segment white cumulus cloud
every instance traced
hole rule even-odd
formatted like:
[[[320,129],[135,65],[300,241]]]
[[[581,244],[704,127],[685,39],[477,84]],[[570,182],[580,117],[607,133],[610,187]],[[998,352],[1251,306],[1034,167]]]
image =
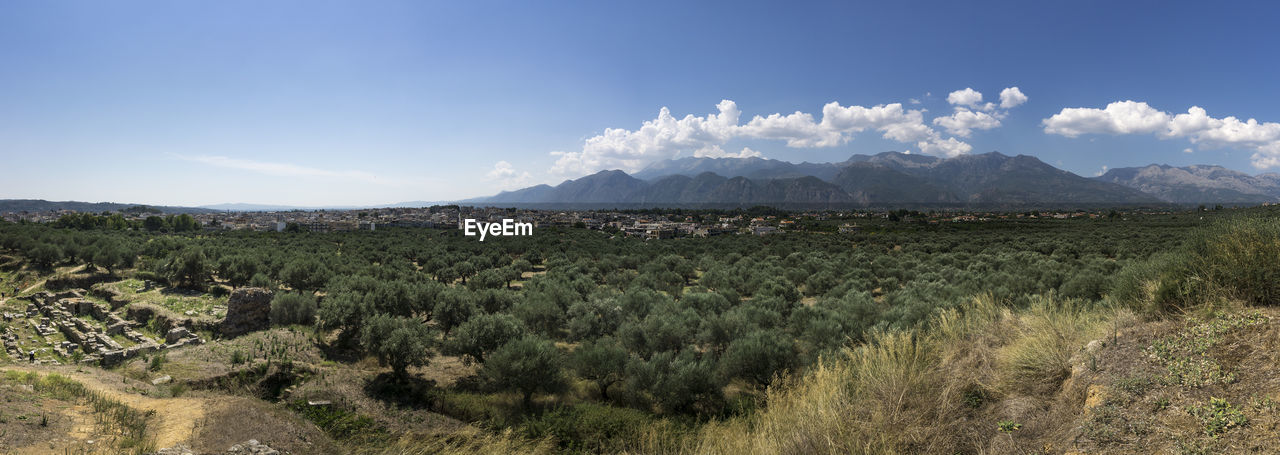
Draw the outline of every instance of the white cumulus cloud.
[[[1001,127],[1001,120],[1007,116],[1008,110],[1025,102],[1029,98],[1017,87],[1009,87],[1002,90],[1000,94],[1001,102],[998,106],[993,102],[982,103],[983,95],[979,92],[970,88],[955,91],[950,93],[947,98],[948,102],[956,106],[950,116],[938,117],[933,120],[933,124],[944,128],[948,133],[962,137],[969,137],[973,130],[986,130]]]
[[[739,110],[732,100],[723,100],[717,106],[719,113],[700,117],[688,115],[680,119],[675,118],[666,107],[661,108],[657,118],[644,122],[640,128],[634,131],[618,128],[608,128],[601,134],[587,139],[581,152],[552,152],[553,156],[559,157],[552,169],[553,173],[564,174],[583,173],[606,168],[622,168],[628,170],[636,170],[654,160],[674,157],[678,152],[696,150],[723,143],[733,137],[738,127]]]
[[[985,112],[974,111],[964,108],[957,108],[955,112],[950,116],[934,118],[933,123],[946,129],[950,133],[962,137],[969,137],[973,129],[983,130],[992,129],[1001,126],[1000,119],[992,115]]]
[[[1160,132],[1169,125],[1170,115],[1150,107],[1144,102],[1131,101],[1111,102],[1105,109],[1087,108],[1066,108],[1042,122],[1046,133],[1074,137],[1084,134],[1095,133],[1118,134],[1147,134]]]
[[[971,88],[966,88],[964,89],[951,92],[947,97],[947,102],[954,105],[958,105],[974,107],[978,107],[984,96],[979,92]]]
[[[511,163],[504,160],[496,162],[493,168],[485,176],[490,180],[497,181],[502,189],[507,189],[521,187],[528,183],[532,178],[531,173],[517,171]]]
[[[718,145],[712,146],[703,148],[694,152],[693,157],[720,158],[741,158],[762,157],[761,153],[748,147],[744,147],[739,153],[729,153],[725,151]]]
[[[735,154],[723,150],[727,143],[735,139],[778,140],[793,148],[835,147],[844,144],[862,132],[876,132],[888,140],[915,145],[922,153],[951,157],[971,152],[973,146],[953,137],[944,137],[925,120],[926,109],[906,109],[901,102],[871,106],[843,106],[835,101],[823,106],[820,115],[798,111],[788,114],[777,113],[755,116],[740,124],[741,112],[735,101],[723,100],[716,107],[718,112],[702,116],[688,115],[678,118],[665,107],[660,109],[657,117],[643,122],[638,129],[608,128],[601,134],[586,139],[580,151],[551,151],[556,160],[550,171],[555,174],[583,174],[605,169],[639,170],[651,162],[687,154],[709,157],[737,157],[760,156],[759,152],[746,148]],[[981,93],[969,88],[948,95],[948,101],[973,108],[958,108],[952,115],[932,122],[954,135],[966,137],[974,130],[996,128],[1007,112],[998,112],[994,103],[981,103]]]
[[[1143,102],[1121,101],[1108,104],[1105,109],[1087,108],[1066,108],[1042,122],[1046,133],[1074,137],[1084,134],[1151,134],[1162,139],[1185,138],[1202,147],[1229,148],[1253,150],[1252,161],[1253,166],[1263,169],[1280,166],[1280,123],[1270,122],[1260,122],[1253,118],[1243,121],[1233,116],[1215,118],[1208,115],[1205,109],[1193,105],[1186,113],[1173,115],[1156,109]]]
[[[1000,92],[1000,98],[1001,102],[1000,107],[1004,109],[1009,109],[1025,103],[1028,99],[1028,98],[1017,86],[1006,88]]]

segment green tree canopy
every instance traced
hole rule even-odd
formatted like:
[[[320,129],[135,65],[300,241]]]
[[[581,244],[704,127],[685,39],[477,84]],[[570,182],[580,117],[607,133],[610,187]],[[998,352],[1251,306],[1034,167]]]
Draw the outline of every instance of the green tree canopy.
[[[527,409],[531,403],[533,394],[538,392],[553,393],[561,391],[566,384],[562,369],[562,354],[550,341],[534,336],[527,336],[510,341],[491,354],[484,366],[483,373],[496,387],[519,391],[522,395],[522,401]]]

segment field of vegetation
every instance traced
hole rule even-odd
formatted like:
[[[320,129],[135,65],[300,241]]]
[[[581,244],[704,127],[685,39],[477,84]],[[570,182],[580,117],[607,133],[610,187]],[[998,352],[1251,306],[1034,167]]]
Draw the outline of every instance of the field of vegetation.
[[[1238,352],[1228,361],[1215,356],[1252,332],[1270,330],[1270,306],[1280,298],[1280,217],[1268,208],[1077,219],[1028,219],[936,224],[872,220],[857,233],[797,232],[762,237],[742,235],[643,241],[614,233],[570,228],[539,228],[534,235],[477,241],[454,230],[398,229],[348,233],[152,232],[102,220],[58,225],[0,224],[0,284],[40,289],[79,284],[113,287],[133,305],[152,305],[193,317],[222,317],[231,288],[250,286],[272,289],[271,330],[127,363],[114,371],[129,378],[169,373],[180,386],[165,391],[175,397],[187,387],[254,396],[311,422],[349,450],[373,453],[437,453],[443,451],[781,453],[986,453],[1143,452],[1155,434],[1170,451],[1210,453],[1238,447],[1229,438],[1250,433],[1248,421],[1271,422],[1277,394],[1238,368],[1250,358]],[[1236,385],[1249,385],[1252,398],[1237,398]],[[1204,432],[1161,432],[1181,424]]]

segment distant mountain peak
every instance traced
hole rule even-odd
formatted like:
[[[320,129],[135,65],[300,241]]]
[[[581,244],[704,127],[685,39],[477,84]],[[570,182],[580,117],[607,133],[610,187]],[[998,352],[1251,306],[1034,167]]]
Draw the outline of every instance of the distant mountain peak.
[[[1159,199],[1123,185],[1088,179],[1056,168],[1028,155],[1009,156],[996,151],[946,159],[933,156],[890,151],[871,155],[854,155],[842,163],[798,163],[754,157],[746,158],[687,157],[656,162],[631,176],[618,170],[602,171],[550,187],[532,187],[477,200],[496,204],[632,204],[644,206],[743,205],[801,206],[811,208],[854,206],[983,204],[1001,206],[1033,206],[1096,204],[1158,204]]]
[[[1155,195],[1165,201],[1188,204],[1205,203],[1222,203],[1249,204],[1280,201],[1280,180],[1268,174],[1254,176],[1217,165],[1200,164],[1178,167],[1162,164],[1151,164],[1146,166],[1110,169],[1095,180],[1119,184]]]

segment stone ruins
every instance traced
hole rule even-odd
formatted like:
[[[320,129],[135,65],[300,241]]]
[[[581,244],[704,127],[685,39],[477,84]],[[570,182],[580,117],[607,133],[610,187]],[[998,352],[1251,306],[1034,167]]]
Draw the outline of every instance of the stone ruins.
[[[233,337],[250,332],[268,328],[270,324],[269,318],[273,291],[264,288],[247,287],[235,289],[229,297],[226,316],[221,326],[222,336]]]
[[[109,308],[84,298],[84,290],[76,289],[55,294],[45,291],[21,298],[29,301],[25,313],[3,313],[4,320],[9,323],[25,318],[40,337],[48,337],[60,332],[66,340],[55,343],[35,339],[21,340],[8,324],[0,337],[3,341],[5,351],[15,359],[36,362],[37,350],[51,349],[58,354],[69,358],[76,352],[82,352],[82,363],[100,361],[101,366],[108,367],[137,356],[193,344],[200,344],[204,341],[185,327],[174,327],[168,330],[163,340],[154,340],[134,329],[142,323],[123,319]],[[131,344],[127,347],[122,346],[112,335],[121,336]]]

